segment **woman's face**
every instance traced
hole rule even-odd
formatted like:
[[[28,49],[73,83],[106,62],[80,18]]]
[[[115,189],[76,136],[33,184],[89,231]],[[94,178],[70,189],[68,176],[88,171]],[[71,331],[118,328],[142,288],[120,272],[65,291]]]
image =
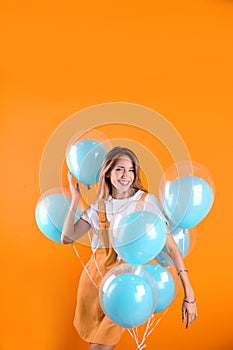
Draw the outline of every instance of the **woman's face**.
[[[115,165],[112,169],[109,176],[112,186],[112,196],[115,198],[124,198],[128,197],[130,193],[129,192],[130,187],[133,182],[135,177],[133,164],[131,160],[128,156],[122,156],[122,157],[118,159]]]

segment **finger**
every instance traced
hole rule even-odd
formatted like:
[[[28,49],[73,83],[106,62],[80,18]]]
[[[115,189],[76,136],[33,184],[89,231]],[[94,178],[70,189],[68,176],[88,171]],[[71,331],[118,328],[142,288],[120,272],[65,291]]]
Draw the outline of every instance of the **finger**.
[[[71,189],[74,185],[73,178],[73,177],[71,172],[68,172],[67,176],[68,178],[68,182]]]
[[[191,319],[188,315],[186,325],[186,329],[188,329],[191,323]]]
[[[184,308],[182,308],[182,322],[184,322],[186,317],[186,312]]]
[[[71,181],[72,179],[72,175],[70,171],[68,171],[67,175],[68,181]]]
[[[195,315],[194,318],[192,314],[188,314],[187,319],[186,328],[190,328],[189,327],[194,320],[195,320]]]

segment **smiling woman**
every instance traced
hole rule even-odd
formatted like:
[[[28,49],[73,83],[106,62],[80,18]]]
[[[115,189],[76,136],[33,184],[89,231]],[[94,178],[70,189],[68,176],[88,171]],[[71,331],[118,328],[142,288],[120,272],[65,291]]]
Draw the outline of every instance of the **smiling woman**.
[[[20,349],[29,350],[87,349],[88,345],[78,337],[72,326],[74,292],[81,267],[70,246],[62,246],[46,238],[39,230],[35,222],[34,211],[38,198],[52,188],[68,187],[64,157],[68,141],[79,131],[98,128],[116,145],[127,146],[135,151],[141,162],[143,185],[158,196],[158,185],[164,171],[172,164],[190,158],[204,164],[213,173],[218,191],[212,211],[196,228],[197,240],[194,250],[187,258],[193,284],[198,293],[199,320],[187,335],[179,324],[180,295],[150,338],[146,349],[213,350],[233,350],[232,318],[233,300],[227,296],[233,295],[232,258],[233,237],[230,218],[233,212],[232,160],[233,138],[233,106],[232,99],[233,77],[233,0],[120,1],[46,1],[11,0],[2,2],[0,14],[1,40],[0,128],[1,132],[1,266],[1,299],[0,350]],[[86,261],[90,255],[89,240],[77,244],[82,257]],[[126,333],[116,350],[135,349]],[[96,200],[95,186],[91,186],[87,201],[88,205]],[[81,184],[80,190],[86,200],[86,185]]]

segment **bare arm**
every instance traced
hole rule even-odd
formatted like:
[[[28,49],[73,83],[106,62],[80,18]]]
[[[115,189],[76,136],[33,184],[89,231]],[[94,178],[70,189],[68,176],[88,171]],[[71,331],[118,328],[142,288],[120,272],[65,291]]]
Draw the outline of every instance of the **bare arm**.
[[[77,208],[80,195],[78,184],[75,185],[73,182],[71,173],[69,171],[68,174],[68,178],[70,190],[72,197],[71,205],[68,213],[65,220],[63,227],[61,238],[61,242],[64,244],[69,244],[75,241],[86,233],[90,228],[90,224],[85,221],[81,219],[80,219],[74,224],[75,213],[76,213]]]
[[[188,272],[186,267],[182,256],[173,238],[172,234],[168,230],[167,238],[165,246],[169,255],[172,259],[179,275],[183,287],[184,293],[184,298],[182,306],[182,319],[183,323],[186,319],[186,328],[188,328],[192,322],[196,319],[197,315],[197,311],[194,292],[190,281],[188,276]]]

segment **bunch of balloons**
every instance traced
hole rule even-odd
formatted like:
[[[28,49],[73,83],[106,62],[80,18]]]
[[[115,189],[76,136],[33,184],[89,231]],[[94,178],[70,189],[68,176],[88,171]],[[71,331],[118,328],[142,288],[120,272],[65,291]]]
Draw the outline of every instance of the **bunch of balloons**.
[[[167,234],[167,221],[172,234],[183,257],[185,257],[190,249],[191,230],[206,217],[212,207],[214,198],[214,185],[213,180],[207,170],[199,164],[188,161],[183,161],[175,164],[166,171],[159,187],[159,193],[164,215],[158,215],[158,209],[151,204],[144,205],[138,201],[130,201],[129,208],[115,214],[110,226],[110,240],[113,247],[123,262],[109,271],[103,278],[99,291],[100,303],[106,315],[114,322],[122,327],[131,328],[141,325],[153,315],[166,309],[172,302],[177,294],[178,284],[173,263],[166,252],[165,245]],[[66,163],[73,176],[82,184],[90,186],[98,181],[99,175],[107,150],[102,143],[92,139],[84,139],[72,145],[66,154]],[[50,190],[41,197],[37,204],[35,213],[37,225],[43,234],[55,242],[60,242],[63,224],[71,203],[71,198],[62,191]],[[81,214],[81,210],[78,206],[74,221],[77,221]]]

